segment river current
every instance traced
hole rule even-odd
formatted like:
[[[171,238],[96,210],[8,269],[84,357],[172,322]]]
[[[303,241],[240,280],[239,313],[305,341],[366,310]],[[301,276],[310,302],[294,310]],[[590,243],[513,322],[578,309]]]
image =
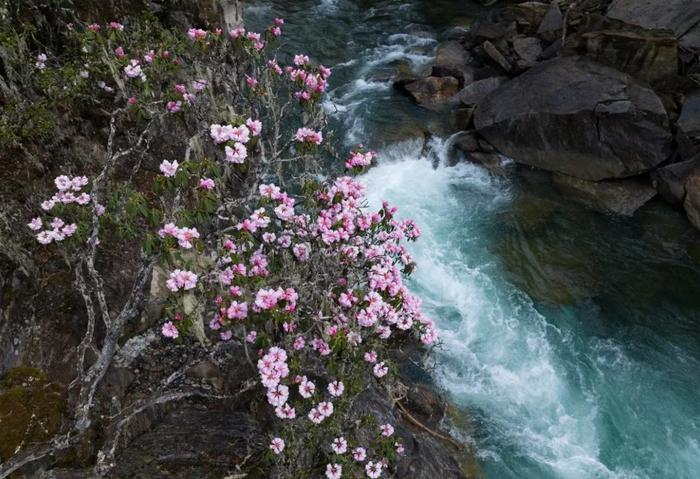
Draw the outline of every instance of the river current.
[[[392,89],[389,77],[399,69],[419,70],[429,64],[434,46],[454,28],[466,27],[483,7],[466,0],[280,0],[252,2],[246,9],[247,25],[260,28],[277,15],[286,19],[283,54],[305,52],[334,70],[325,104],[337,132],[336,143],[346,149],[361,142],[380,151],[379,164],[362,177],[374,205],[386,199],[398,206],[400,216],[415,218],[424,236],[410,248],[419,266],[408,285],[423,298],[425,311],[438,323],[442,343],[433,379],[444,388],[459,412],[450,422],[453,434],[472,445],[485,477],[490,479],[607,478],[690,479],[700,477],[700,239],[681,213],[654,199],[631,219],[612,217],[587,210],[559,195],[543,174],[532,172],[498,176],[465,162],[448,167],[449,137],[443,115],[421,109]],[[425,149],[415,139],[417,126],[434,133]]]

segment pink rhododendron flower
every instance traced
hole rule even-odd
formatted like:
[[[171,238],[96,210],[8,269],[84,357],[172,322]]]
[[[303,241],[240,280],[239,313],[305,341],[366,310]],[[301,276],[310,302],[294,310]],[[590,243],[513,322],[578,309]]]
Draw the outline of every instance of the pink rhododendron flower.
[[[310,60],[308,56],[302,54],[298,54],[294,56],[294,64],[298,66],[302,66],[308,64]]]
[[[300,261],[307,261],[310,256],[310,246],[306,243],[301,244],[297,244],[292,248],[294,256]]]
[[[325,415],[316,408],[312,408],[309,412],[308,415],[309,420],[310,420],[315,424],[320,424],[326,417]]]
[[[299,393],[302,397],[307,399],[311,397],[315,392],[315,384],[311,381],[307,380],[305,376],[303,380],[299,385]]]
[[[336,438],[332,441],[331,446],[332,450],[337,454],[343,454],[347,452],[347,446],[348,448],[347,440],[343,437],[340,437]]]
[[[402,443],[397,442],[393,445],[395,446],[395,450],[398,455],[402,455],[403,454],[405,450],[404,447]]]
[[[213,179],[209,178],[200,178],[199,184],[199,188],[206,190],[213,190],[215,187],[215,183]]]
[[[285,441],[278,437],[275,437],[271,442],[270,446],[269,446],[272,451],[276,454],[279,454],[284,450],[285,446]]]
[[[326,475],[327,479],[340,479],[342,474],[342,466],[339,464],[327,464],[326,471]]]
[[[179,167],[179,163],[175,160],[171,162],[165,160],[161,162],[159,169],[165,177],[174,177]]]
[[[126,66],[125,66],[123,70],[126,76],[129,78],[143,77],[143,72],[138,59],[132,59],[130,63]]]
[[[230,37],[233,39],[241,38],[241,37],[245,36],[246,30],[245,32],[245,28],[241,27],[236,27],[229,32]]]
[[[299,128],[296,133],[295,138],[298,142],[311,143],[316,145],[320,145],[323,140],[323,134],[319,131],[315,131],[311,129],[303,127],[305,128]]]
[[[176,327],[171,321],[167,321],[169,322],[164,323],[161,331],[163,336],[174,339],[178,337],[179,335],[178,329]]]
[[[177,269],[171,273],[169,278],[166,282],[166,285],[171,291],[176,292],[181,289],[188,290],[195,288],[199,277],[194,273],[190,271],[184,271]]]
[[[125,52],[123,48],[123,47],[120,46],[115,49],[115,55],[119,58],[121,58],[125,56]]]
[[[193,41],[197,40],[201,40],[205,39],[207,35],[207,31],[206,31],[202,29],[190,28],[187,33],[188,37]]]
[[[237,142],[244,143],[244,144],[248,142],[250,137],[250,132],[249,128],[245,125],[242,125],[235,127],[231,130],[229,139]]]
[[[246,302],[241,302],[233,301],[230,305],[226,312],[228,319],[245,319],[248,314],[248,306]]]
[[[388,372],[388,368],[383,361],[374,365],[373,370],[374,375],[378,378],[381,378],[385,376]]]
[[[254,120],[250,118],[249,117],[246,121],[246,125],[249,129],[252,136],[259,136],[262,130],[262,122],[258,120]]]
[[[251,88],[255,88],[258,84],[258,80],[254,77],[249,77],[251,76],[246,75],[246,81],[247,85]]]
[[[50,244],[53,240],[53,237],[50,231],[41,231],[37,236],[37,241],[41,244],[46,245]]]
[[[29,222],[27,226],[32,230],[35,231],[41,230],[42,226],[43,228],[43,223],[40,217],[35,217],[37,218],[32,219],[30,223]]]
[[[380,477],[382,472],[383,466],[381,462],[373,462],[371,461],[366,464],[365,469],[367,476],[371,479],[376,479]]]
[[[343,394],[344,390],[344,385],[342,381],[335,380],[328,384],[328,391],[331,395],[335,397],[339,397]]]
[[[365,448],[361,447],[357,447],[352,450],[352,454],[353,458],[356,462],[361,462],[365,460],[366,458],[366,452]]]
[[[123,31],[124,29],[124,25],[120,23],[113,21],[109,23],[109,27],[113,30],[119,31]]]
[[[166,105],[166,109],[171,113],[176,113],[180,111],[182,106],[182,102],[180,101],[168,101]]]

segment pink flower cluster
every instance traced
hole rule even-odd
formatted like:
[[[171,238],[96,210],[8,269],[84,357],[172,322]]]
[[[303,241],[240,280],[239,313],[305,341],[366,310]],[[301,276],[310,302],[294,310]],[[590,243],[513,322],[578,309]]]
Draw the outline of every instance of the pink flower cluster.
[[[210,125],[210,135],[215,144],[228,143],[225,147],[225,158],[227,162],[232,163],[239,164],[244,162],[248,155],[246,144],[250,141],[251,137],[259,137],[262,131],[262,124],[259,120],[255,120],[248,118],[245,123],[238,126],[214,124]]]
[[[298,129],[295,135],[295,139],[299,142],[317,145],[321,144],[323,140],[322,132],[313,130],[309,128],[304,127]]]
[[[172,237],[178,240],[179,246],[185,249],[191,249],[193,246],[193,241],[201,237],[196,228],[178,227],[173,223],[167,223],[164,227],[160,229],[158,233],[161,238]]]
[[[183,271],[179,269],[175,269],[170,275],[166,283],[167,288],[174,292],[177,292],[181,290],[190,290],[195,288],[197,284],[198,278],[197,274],[190,271]]]
[[[302,102],[305,102],[319,98],[320,95],[326,91],[327,87],[327,81],[331,74],[331,70],[321,64],[317,69],[313,67],[308,56],[301,54],[294,56],[294,63],[296,68],[289,66],[285,69],[290,80],[295,83],[299,90],[294,93],[295,98]]]
[[[231,39],[239,42],[244,45],[252,46],[255,51],[260,51],[265,48],[266,44],[262,39],[261,34],[256,32],[246,32],[245,27],[237,27],[228,32]],[[281,36],[281,29],[279,32]]]
[[[361,148],[351,152],[349,157],[345,164],[346,169],[360,168],[370,166],[377,156],[376,152],[370,151],[364,152]]]
[[[81,206],[87,205],[91,200],[90,194],[81,191],[88,183],[87,177],[83,176],[70,177],[62,175],[57,177],[54,181],[57,191],[51,198],[42,202],[40,207],[45,211],[51,211],[57,204],[69,205],[73,204]],[[35,217],[27,226],[33,231],[37,232],[36,237],[37,241],[43,245],[47,245],[53,242],[60,242],[74,235],[78,228],[77,223],[67,223],[64,219],[56,217],[49,222],[50,229],[42,230],[44,223],[40,217]]]

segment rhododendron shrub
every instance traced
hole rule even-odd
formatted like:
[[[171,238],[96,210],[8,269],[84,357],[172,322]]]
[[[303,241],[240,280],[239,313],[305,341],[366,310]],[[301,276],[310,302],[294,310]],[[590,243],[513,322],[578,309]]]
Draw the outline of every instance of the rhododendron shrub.
[[[240,344],[238,361],[255,366],[257,389],[277,425],[270,433],[267,455],[273,464],[273,477],[306,477],[313,473],[330,478],[389,476],[403,451],[402,439],[395,436],[393,424],[380,424],[356,411],[356,396],[371,387],[390,388],[395,380],[392,348],[409,341],[429,346],[437,339],[433,323],[420,312],[420,300],[409,292],[402,280],[415,266],[405,244],[418,238],[421,232],[411,220],[397,220],[395,207],[385,203],[377,210],[368,210],[364,187],[350,176],[320,178],[315,168],[320,157],[335,158],[326,148],[323,114],[318,105],[331,72],[300,53],[287,66],[276,58],[273,46],[282,33],[283,21],[278,18],[265,33],[247,32],[242,26],[228,31],[193,28],[183,33],[159,32],[157,38],[146,29],[117,23],[71,28],[81,63],[98,94],[101,107],[111,107],[107,156],[101,171],[89,180],[85,175],[61,175],[55,179],[56,193],[41,204],[36,217],[28,219],[28,227],[42,246],[62,248],[68,259],[79,263],[75,273],[92,284],[81,290],[92,326],[99,312],[105,317],[109,338],[120,338],[128,313],[119,322],[111,317],[94,259],[114,229],[130,232],[120,238],[143,240],[143,259],[147,266],[139,274],[141,288],[152,269],[160,271],[167,298],[159,330],[165,341],[180,341],[193,331],[205,347],[216,341]],[[82,431],[89,425],[92,395],[104,372],[86,363],[92,374],[81,391],[84,411],[75,426]],[[148,149],[165,129],[177,130],[181,155],[167,158]],[[353,174],[373,164],[377,154],[360,146],[338,162]],[[153,159],[149,185],[137,189],[133,182],[134,173],[143,167],[143,156]],[[60,61],[42,53],[36,60],[37,75],[42,75]],[[132,172],[126,179],[118,173],[125,163]]]

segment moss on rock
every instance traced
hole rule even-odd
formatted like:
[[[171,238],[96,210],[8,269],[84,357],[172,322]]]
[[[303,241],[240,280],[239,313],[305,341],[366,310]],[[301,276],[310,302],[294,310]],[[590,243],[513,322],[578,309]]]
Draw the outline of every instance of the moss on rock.
[[[59,430],[66,404],[65,397],[65,388],[61,385],[50,382],[44,373],[36,369],[28,367],[18,367],[10,370],[4,374],[1,381],[0,398],[0,461],[5,461],[27,446],[49,440]]]

